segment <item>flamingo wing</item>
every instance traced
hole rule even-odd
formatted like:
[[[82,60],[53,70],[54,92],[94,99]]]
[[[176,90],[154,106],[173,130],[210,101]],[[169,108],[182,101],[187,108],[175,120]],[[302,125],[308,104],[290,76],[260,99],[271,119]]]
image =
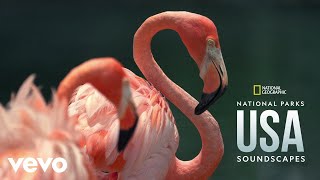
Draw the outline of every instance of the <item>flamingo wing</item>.
[[[119,175],[125,179],[154,179],[156,176],[156,179],[164,179],[168,170],[170,164],[173,157],[175,157],[175,153],[177,149],[178,141],[178,136],[176,128],[174,124],[170,121],[168,117],[158,106],[154,106],[156,107],[151,107],[140,115],[139,123],[136,131],[133,137],[131,142],[125,151],[124,158],[126,160],[126,164],[123,170]],[[156,118],[156,122],[153,120]]]
[[[86,149],[90,151],[96,151],[92,148],[101,147],[104,152],[103,157],[102,156],[104,162],[99,162],[108,165],[114,162],[118,154],[117,149],[117,145],[120,128],[120,126],[117,115],[116,110],[112,103],[96,90],[89,84],[84,84],[77,89],[74,94],[68,109],[70,116],[78,119],[78,123],[76,127],[77,130],[80,130],[85,137],[91,141],[87,143]],[[99,133],[99,137],[95,136]]]

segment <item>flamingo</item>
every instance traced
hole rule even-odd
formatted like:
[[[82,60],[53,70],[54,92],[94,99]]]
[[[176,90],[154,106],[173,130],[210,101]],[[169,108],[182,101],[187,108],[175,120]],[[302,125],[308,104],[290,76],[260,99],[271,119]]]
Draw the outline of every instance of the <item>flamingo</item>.
[[[68,105],[67,103],[59,100],[55,94],[53,97],[53,102],[49,104],[46,103],[39,90],[33,83],[34,76],[33,75],[26,79],[20,88],[17,94],[8,104],[8,109],[0,105],[0,125],[1,129],[0,134],[0,179],[8,180],[11,179],[81,179],[88,180],[95,179],[94,171],[85,155],[80,148],[81,144],[85,142],[82,135],[78,132],[74,130],[74,126],[71,120],[66,122],[66,112]],[[55,173],[49,165],[45,173],[39,166],[34,173],[30,173],[23,170],[22,166],[15,172],[9,162],[8,158],[12,158],[17,162],[17,158],[26,158],[29,157],[37,158],[41,157],[45,161],[49,158],[63,157],[67,163],[67,168],[65,172],[61,173]]]
[[[94,157],[92,160],[96,169],[110,169],[113,171],[118,171],[122,166],[124,161],[121,153],[128,143],[137,125],[137,119],[136,110],[131,98],[129,83],[121,65],[118,61],[112,58],[98,58],[89,60],[71,70],[61,82],[58,87],[57,94],[58,96],[68,100],[68,99],[72,98],[73,93],[78,86],[85,84],[91,84],[98,92],[102,98],[106,98],[111,102],[110,106],[114,107],[113,115],[120,119],[117,121],[113,121],[109,120],[109,117],[103,117],[103,123],[99,124],[101,126],[111,126],[112,132],[107,129],[99,128],[88,138],[86,145],[86,152],[90,157]],[[103,156],[109,153],[116,155],[114,159],[111,158],[106,161],[114,163],[109,165],[105,162]],[[89,108],[96,108],[90,104],[97,103],[94,101],[88,100]]]
[[[178,11],[179,12],[165,12],[149,17],[140,27],[135,34],[133,45],[133,55],[136,63],[148,81],[137,76],[128,69],[124,69],[130,83],[133,103],[136,108],[139,119],[136,130],[126,148],[121,154],[122,161],[118,173],[118,179],[205,179],[212,175],[220,162],[224,152],[224,147],[219,125],[212,115],[207,110],[224,92],[228,83],[227,73],[222,56],[217,31],[213,22],[208,18],[198,14]],[[153,37],[156,33],[165,29],[175,30],[180,36],[190,55],[196,63],[200,72],[200,76],[204,83],[203,93],[199,102],[168,78],[155,61],[152,54],[150,45]],[[75,91],[69,106],[69,115],[78,119],[79,124],[78,128],[88,139],[102,129],[108,132],[111,139],[116,131],[113,127],[111,122],[118,122],[117,117],[112,103],[103,97],[95,88],[88,84],[84,84]],[[179,142],[179,136],[173,115],[165,98],[170,101],[186,115],[199,131],[202,143],[202,149],[194,159],[187,161],[179,160],[175,155]],[[99,156],[106,165],[112,164],[119,154],[110,152],[110,147],[115,147],[107,141],[100,151],[105,151],[104,156]],[[103,171],[111,171],[115,170],[106,166]],[[112,85],[105,88],[113,88]]]
[[[91,137],[88,145],[83,135],[74,128],[76,120],[67,116],[68,103],[75,88],[83,83],[90,83],[106,97],[118,107],[118,117],[125,119],[120,122],[113,122],[113,127],[119,130],[114,134],[120,136],[109,139],[116,145],[118,151],[124,149],[130,138],[136,126],[136,119],[135,108],[131,102],[131,97],[129,85],[124,72],[120,63],[112,58],[92,60],[84,63],[73,69],[64,79],[61,83],[57,93],[53,93],[53,102],[47,105],[39,90],[33,83],[34,76],[30,76],[23,84],[19,90],[15,98],[9,102],[8,108],[0,107],[0,126],[2,129],[0,132],[0,179],[82,179],[86,180],[103,179],[113,179],[117,178],[117,173],[103,173],[92,168],[92,163],[97,163],[98,159],[92,162],[85,153],[99,155],[99,146],[103,145],[103,141],[94,141],[108,132],[102,131],[98,132],[95,137]],[[53,157],[64,157],[67,163],[67,168],[65,172],[61,173],[56,173],[50,169],[45,172],[37,169],[34,173],[29,173],[19,169],[16,174],[13,170],[7,158],[12,158],[28,157],[32,157],[36,158],[41,157],[45,159]],[[121,158],[118,158],[112,168],[117,169],[117,161],[121,162]],[[109,86],[112,81],[113,90],[103,88]],[[87,148],[87,152],[83,147]]]

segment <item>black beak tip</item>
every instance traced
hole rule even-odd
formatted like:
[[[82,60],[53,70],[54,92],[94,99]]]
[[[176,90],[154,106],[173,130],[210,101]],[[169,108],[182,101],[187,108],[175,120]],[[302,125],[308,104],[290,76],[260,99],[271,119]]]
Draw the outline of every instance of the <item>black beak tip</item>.
[[[200,115],[201,114],[205,111],[216,101],[219,96],[219,91],[214,92],[209,94],[205,93],[202,94],[201,99],[199,103],[196,107],[194,112],[196,115]]]
[[[201,103],[201,101],[196,107],[194,113],[195,115],[199,115],[203,113],[206,109],[204,107]]]
[[[135,131],[136,127],[138,123],[138,120],[139,118],[137,114],[135,114],[135,122],[134,126],[127,130],[120,130],[118,143],[117,148],[119,153],[120,152],[124,150],[132,137]]]
[[[117,149],[119,153],[120,152],[124,150],[126,146],[126,144],[118,143]]]

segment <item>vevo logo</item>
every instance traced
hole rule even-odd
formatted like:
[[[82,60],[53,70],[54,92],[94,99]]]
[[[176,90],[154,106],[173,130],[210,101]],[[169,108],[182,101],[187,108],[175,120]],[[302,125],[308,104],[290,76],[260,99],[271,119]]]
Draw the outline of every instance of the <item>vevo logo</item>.
[[[41,158],[36,158],[28,157],[26,158],[18,158],[17,163],[13,158],[9,158],[7,159],[16,173],[21,165],[22,164],[24,170],[29,173],[32,173],[36,171],[39,164],[44,173],[46,171],[51,163],[51,167],[55,173],[60,173],[64,172],[67,168],[67,161],[63,158],[60,157],[56,158],[49,158],[45,161]]]

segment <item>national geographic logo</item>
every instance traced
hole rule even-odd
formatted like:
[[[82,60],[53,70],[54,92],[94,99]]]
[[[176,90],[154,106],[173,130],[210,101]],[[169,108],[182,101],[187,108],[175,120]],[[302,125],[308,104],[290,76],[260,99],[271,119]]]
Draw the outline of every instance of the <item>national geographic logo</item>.
[[[253,85],[253,95],[257,96],[264,95],[281,95],[286,94],[286,90],[282,89],[281,90],[281,86],[275,86],[263,85],[255,84],[257,85]]]

